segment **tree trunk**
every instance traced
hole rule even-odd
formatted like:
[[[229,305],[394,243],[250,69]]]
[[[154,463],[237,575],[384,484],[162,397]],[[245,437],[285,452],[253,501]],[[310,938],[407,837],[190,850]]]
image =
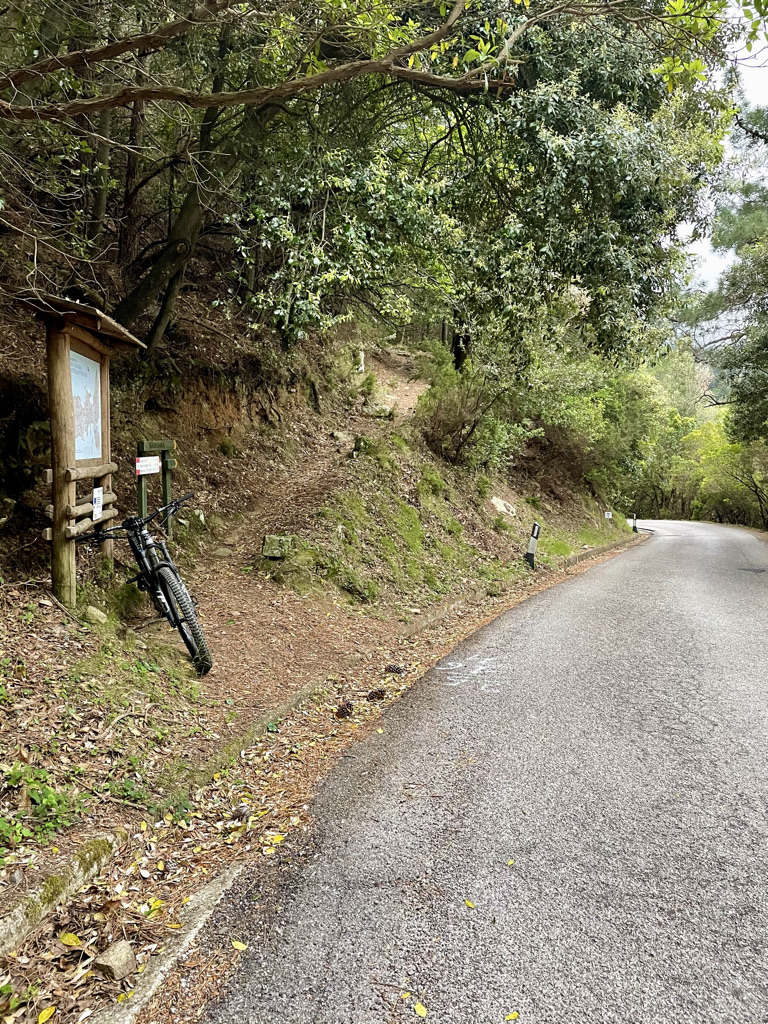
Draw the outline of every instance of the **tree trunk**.
[[[454,322],[450,331],[450,347],[453,358],[455,368],[460,371],[463,367],[468,357],[470,348],[470,339],[464,321],[458,317],[454,317]]]
[[[109,191],[110,169],[110,157],[111,147],[109,141],[112,119],[112,109],[100,111],[97,130],[100,137],[96,154],[96,165],[93,178],[94,184],[91,217],[88,227],[88,237],[92,240],[97,239],[102,232],[107,205]]]
[[[212,136],[220,108],[207,108],[201,123],[198,147],[200,161],[197,179],[190,183],[183,203],[169,232],[168,242],[151,269],[113,311],[112,316],[126,327],[130,327],[177,275],[183,272],[193,251],[204,222],[204,213],[200,191],[205,188],[211,177],[210,156]],[[222,27],[219,39],[219,67],[213,78],[212,88],[214,92],[220,91],[224,85],[223,68],[230,46],[231,26],[227,24]],[[217,167],[220,173],[230,170],[238,162],[239,157],[231,156]],[[154,323],[159,324],[163,309]],[[175,300],[174,293],[171,299],[171,311]]]
[[[203,224],[203,211],[197,182],[190,184],[183,204],[173,224],[167,244],[154,265],[131,292],[120,302],[111,315],[124,326],[130,327],[167,286],[175,275],[184,269],[193,250]]]
[[[147,354],[153,353],[163,336],[173,317],[176,299],[179,293],[183,280],[184,272],[183,268],[176,273],[167,286],[158,315],[146,340]]]
[[[146,104],[137,100],[132,106],[128,143],[130,149],[127,156],[124,180],[122,210],[118,244],[118,255],[120,262],[124,265],[131,263],[135,257],[138,250],[136,203],[137,194],[136,189],[139,180],[140,158],[139,150],[143,144],[146,119]],[[140,65],[136,70],[135,83],[138,88],[146,82],[146,76],[142,65],[146,58],[140,57]]]

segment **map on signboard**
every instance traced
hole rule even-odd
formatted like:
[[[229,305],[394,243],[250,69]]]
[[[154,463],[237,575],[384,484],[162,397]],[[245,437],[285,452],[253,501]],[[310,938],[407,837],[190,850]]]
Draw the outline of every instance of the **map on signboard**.
[[[100,363],[70,350],[70,364],[75,426],[75,460],[99,459],[102,457],[101,422],[101,392]]]

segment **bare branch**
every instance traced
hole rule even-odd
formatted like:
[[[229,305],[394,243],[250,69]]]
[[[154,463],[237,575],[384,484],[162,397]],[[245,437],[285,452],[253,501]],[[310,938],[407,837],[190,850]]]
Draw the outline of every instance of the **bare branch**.
[[[49,57],[0,77],[0,92],[51,73],[56,70],[91,65],[108,61],[129,52],[150,52],[161,47],[167,42],[203,25],[212,23],[224,11],[231,7],[233,0],[210,0],[196,9],[187,17],[159,26],[151,32],[138,34],[95,48],[79,50]]]
[[[195,109],[225,108],[241,105],[260,107],[285,101],[327,85],[350,81],[366,75],[386,75],[436,89],[462,93],[490,89],[498,91],[514,88],[518,83],[503,70],[514,62],[510,49],[527,31],[544,20],[563,14],[583,19],[609,15],[636,26],[646,22],[664,26],[674,34],[679,31],[676,19],[650,13],[622,0],[603,0],[565,3],[548,8],[528,18],[515,28],[505,41],[500,55],[458,76],[440,75],[406,64],[405,59],[430,48],[450,35],[466,9],[466,0],[456,0],[450,14],[438,28],[408,44],[396,47],[383,57],[353,61],[301,78],[290,78],[274,86],[260,86],[228,92],[203,93],[171,85],[128,85],[108,94],[80,98],[56,104],[14,104],[0,99],[0,118],[8,120],[38,120],[61,121],[139,102],[174,102]],[[210,0],[183,19],[168,23],[150,32],[130,37],[101,47],[51,57],[0,77],[0,91],[64,67],[89,66],[113,59],[124,53],[159,48],[167,41],[212,21],[231,6],[232,0]]]

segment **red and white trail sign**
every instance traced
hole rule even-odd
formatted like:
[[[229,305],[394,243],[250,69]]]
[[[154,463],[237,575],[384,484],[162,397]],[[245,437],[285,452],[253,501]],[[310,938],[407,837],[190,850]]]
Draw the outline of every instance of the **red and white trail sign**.
[[[161,461],[160,456],[142,456],[136,458],[136,476],[155,474],[159,473],[161,469]]]

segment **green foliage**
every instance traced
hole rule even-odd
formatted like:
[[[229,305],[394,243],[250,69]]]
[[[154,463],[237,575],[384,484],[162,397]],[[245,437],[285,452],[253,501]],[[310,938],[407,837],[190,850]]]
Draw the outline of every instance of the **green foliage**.
[[[53,774],[46,769],[16,762],[11,766],[0,769],[0,785],[5,790],[17,794],[27,809],[21,810],[14,819],[0,818],[0,848],[16,844],[33,837],[44,837],[61,828],[70,825],[81,809],[83,801],[70,786],[57,784]]]
[[[447,486],[441,475],[431,466],[425,465],[422,470],[422,480],[419,486],[420,491],[426,488],[431,494],[438,496],[445,492]]]
[[[729,439],[727,417],[721,415],[696,425],[695,421],[681,418],[676,412],[671,412],[666,428],[649,451],[636,491],[635,504],[640,515],[656,518],[687,518],[768,528],[768,446],[763,442],[740,443]]]
[[[236,456],[238,452],[237,448],[231,438],[224,438],[219,444],[219,450],[226,458],[232,458]]]
[[[489,478],[483,474],[479,474],[476,479],[476,484],[478,495],[482,501],[486,499],[490,493],[491,489],[491,482]]]
[[[363,378],[359,386],[360,394],[368,398],[372,397],[376,389],[377,382],[375,374],[369,371]]]

